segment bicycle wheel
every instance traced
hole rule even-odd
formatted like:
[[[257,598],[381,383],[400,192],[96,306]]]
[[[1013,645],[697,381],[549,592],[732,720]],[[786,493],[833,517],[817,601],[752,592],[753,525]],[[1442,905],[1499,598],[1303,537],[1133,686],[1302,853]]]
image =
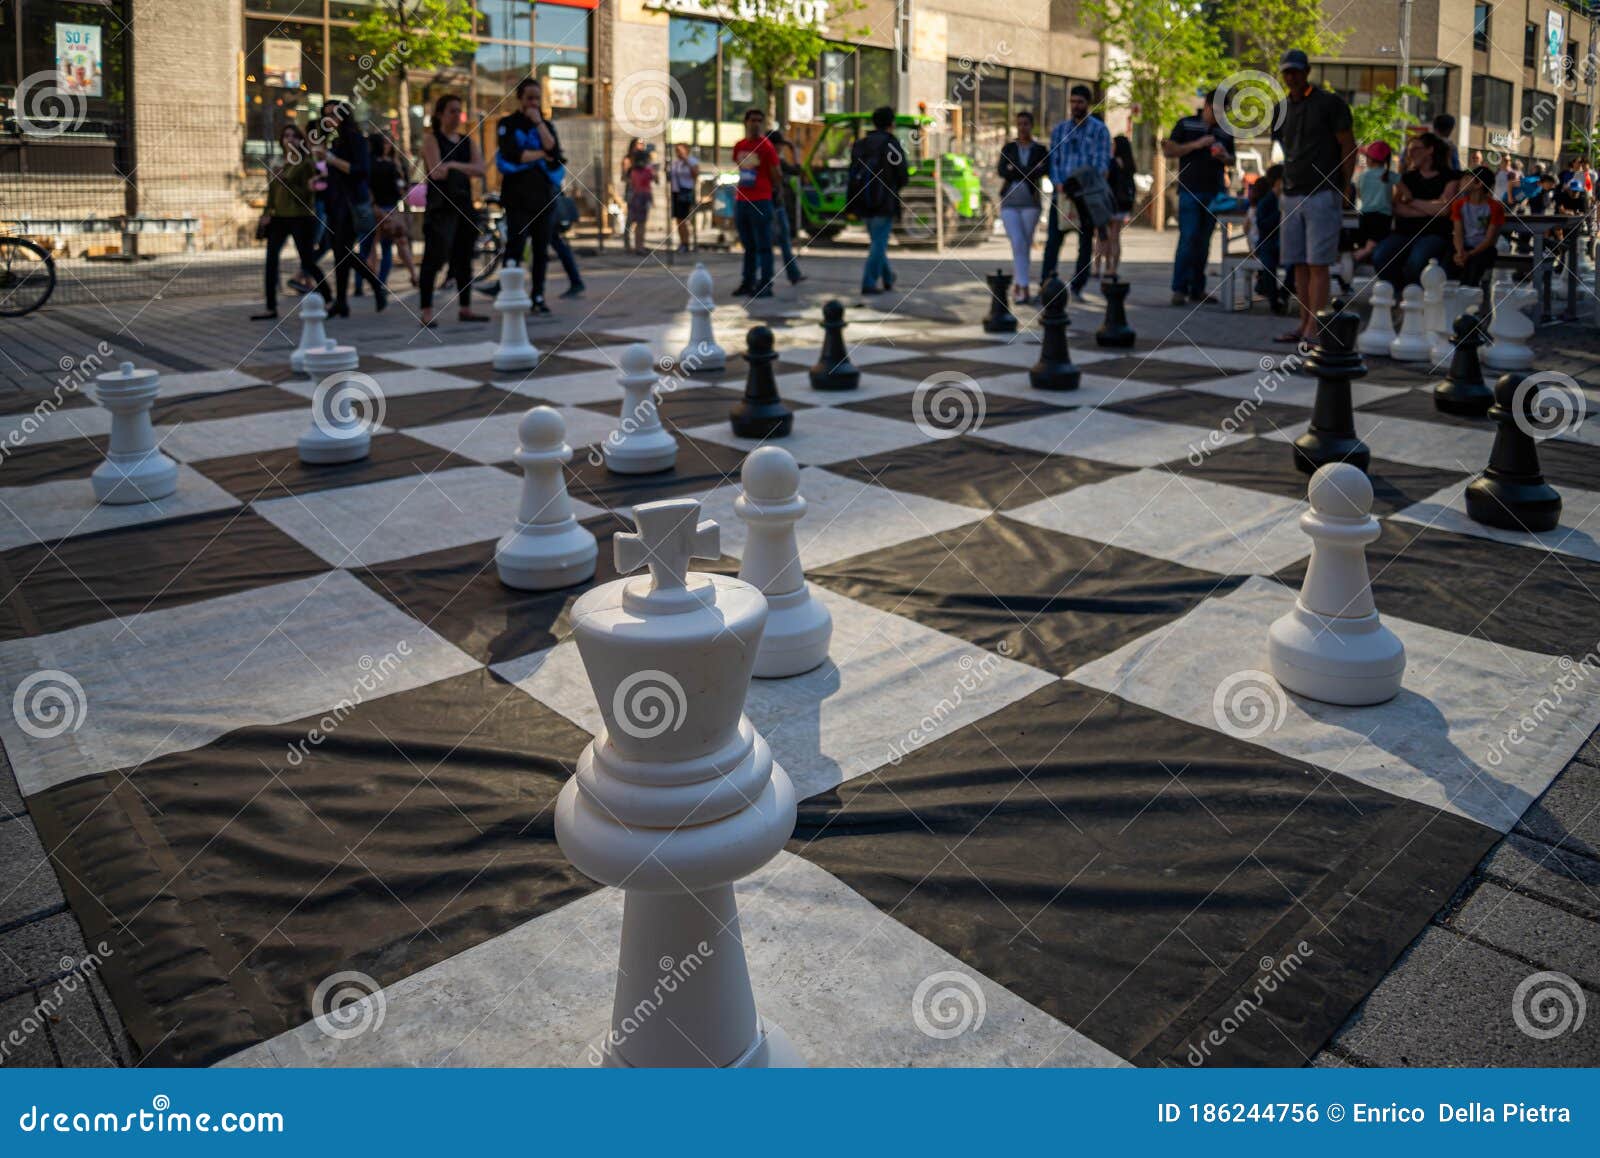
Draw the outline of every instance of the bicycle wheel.
[[[476,290],[489,296],[497,294],[499,272],[504,256],[504,216],[490,212],[485,214],[475,248],[473,268],[473,285]]]
[[[47,251],[31,242],[17,238],[0,238],[0,316],[20,317],[42,307],[52,294],[56,280],[54,262]]]

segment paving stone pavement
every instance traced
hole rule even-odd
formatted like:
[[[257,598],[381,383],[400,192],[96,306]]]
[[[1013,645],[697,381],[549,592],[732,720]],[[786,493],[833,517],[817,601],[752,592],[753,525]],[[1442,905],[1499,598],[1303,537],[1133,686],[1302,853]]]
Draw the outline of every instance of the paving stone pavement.
[[[1592,736],[1569,769],[1550,786],[1513,832],[1498,843],[1323,1051],[1306,1061],[1312,1066],[1600,1065],[1600,745]],[[93,973],[94,958],[70,912],[5,761],[0,787],[0,1065],[136,1065],[112,1002]],[[0,321],[0,392],[43,395],[71,364],[95,355],[111,369],[121,358],[176,373],[279,360],[296,344],[296,323],[249,323],[252,300],[181,299],[50,309],[24,319]],[[549,351],[570,331],[625,331],[630,319],[652,324],[681,307],[693,259],[625,258],[618,254],[588,265],[586,299],[551,303],[557,314],[529,327],[534,342]],[[1130,233],[1123,275],[1134,284],[1131,319],[1139,331],[1187,336],[1197,344],[1266,351],[1286,323],[1263,312],[1224,314],[1216,306],[1176,309],[1165,306],[1171,236]],[[945,258],[895,254],[904,293],[873,300],[874,307],[950,322],[978,320],[987,302],[980,278],[1007,259],[1002,247],[993,244]],[[413,294],[405,294],[383,315],[372,314],[370,298],[352,301],[352,319],[334,324],[333,331],[368,353],[438,342],[492,339],[494,327],[457,325],[447,310],[435,331],[418,329]],[[1567,973],[1580,984],[1590,1012],[1579,1031],[1543,1041],[1517,1027],[1512,1000],[1528,977],[1548,969]],[[802,252],[808,279],[802,287],[782,287],[769,308],[816,307],[831,296],[853,301],[861,251]],[[1600,391],[1600,332],[1589,322],[1543,328],[1536,339],[1541,369],[1559,369]],[[722,253],[705,257],[723,293],[737,275],[737,258]],[[723,344],[738,350],[743,336],[723,333]]]

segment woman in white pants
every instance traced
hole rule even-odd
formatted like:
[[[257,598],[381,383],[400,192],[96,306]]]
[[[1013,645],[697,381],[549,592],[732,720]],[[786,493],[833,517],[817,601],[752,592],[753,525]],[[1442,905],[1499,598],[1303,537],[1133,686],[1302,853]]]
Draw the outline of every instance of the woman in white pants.
[[[1012,247],[1014,267],[1013,298],[1020,304],[1030,302],[1030,254],[1032,239],[1040,216],[1041,183],[1048,173],[1048,147],[1033,139],[1033,115],[1023,110],[1016,115],[1017,138],[1003,146],[997,170],[1004,183],[1000,203],[1001,218]]]

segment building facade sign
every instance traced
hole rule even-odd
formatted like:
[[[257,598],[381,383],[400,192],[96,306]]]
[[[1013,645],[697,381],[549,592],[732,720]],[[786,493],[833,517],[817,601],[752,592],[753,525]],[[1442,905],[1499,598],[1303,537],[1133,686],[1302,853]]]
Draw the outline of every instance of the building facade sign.
[[[652,10],[673,12],[683,15],[719,18],[735,18],[748,21],[765,20],[802,23],[820,29],[825,27],[828,14],[829,0],[729,0],[708,7],[697,0],[644,0],[644,8]]]

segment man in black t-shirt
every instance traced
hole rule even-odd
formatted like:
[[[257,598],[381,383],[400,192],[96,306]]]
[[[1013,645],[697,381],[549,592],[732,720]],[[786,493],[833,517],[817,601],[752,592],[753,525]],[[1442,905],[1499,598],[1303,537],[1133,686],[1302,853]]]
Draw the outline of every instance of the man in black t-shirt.
[[[554,228],[556,196],[560,185],[551,175],[565,163],[554,125],[542,115],[540,82],[530,77],[520,82],[516,91],[520,110],[501,118],[497,126],[496,164],[501,176],[501,200],[505,213],[508,260],[522,261],[525,248],[531,248],[528,291],[533,300],[533,312],[545,314],[550,312],[543,299],[548,256],[548,249]]]
[[[1226,191],[1226,169],[1235,159],[1234,139],[1217,122],[1211,93],[1207,93],[1198,112],[1177,122],[1168,140],[1161,144],[1164,156],[1178,160],[1178,209],[1179,235],[1175,252],[1171,289],[1171,305],[1204,302],[1206,269],[1215,219],[1211,206],[1215,198]]]

